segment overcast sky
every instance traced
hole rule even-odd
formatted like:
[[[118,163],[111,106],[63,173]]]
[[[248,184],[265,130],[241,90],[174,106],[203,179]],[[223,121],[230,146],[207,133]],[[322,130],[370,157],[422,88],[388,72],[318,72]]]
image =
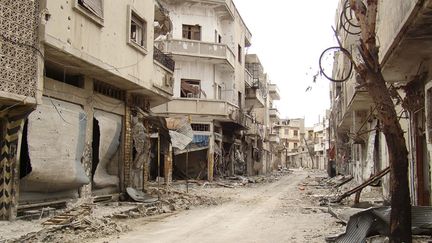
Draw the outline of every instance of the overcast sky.
[[[324,78],[318,80],[314,85],[312,76],[318,71],[318,60],[322,51],[328,47],[336,45],[331,26],[334,26],[336,9],[338,0],[302,0],[298,1],[288,0],[268,0],[264,1],[254,0],[233,0],[252,34],[252,45],[247,52],[257,54],[270,77],[271,81],[279,86],[282,100],[276,103],[282,118],[292,118],[305,117],[307,126],[317,123],[319,115],[329,108],[329,81]],[[308,86],[313,86],[311,91],[305,92]]]

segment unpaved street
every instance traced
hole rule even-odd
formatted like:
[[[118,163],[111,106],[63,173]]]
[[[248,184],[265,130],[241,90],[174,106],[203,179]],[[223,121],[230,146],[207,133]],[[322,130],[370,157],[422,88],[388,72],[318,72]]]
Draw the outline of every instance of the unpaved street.
[[[297,185],[308,176],[308,172],[297,170],[292,174],[286,175],[279,180],[275,182],[250,188],[225,189],[224,195],[232,197],[232,201],[213,207],[201,208],[185,211],[169,216],[135,219],[130,224],[132,231],[114,238],[102,239],[96,242],[324,242],[324,238],[329,235],[340,232],[340,228],[329,214],[325,213],[325,209],[312,204],[308,199],[303,197],[303,192]]]

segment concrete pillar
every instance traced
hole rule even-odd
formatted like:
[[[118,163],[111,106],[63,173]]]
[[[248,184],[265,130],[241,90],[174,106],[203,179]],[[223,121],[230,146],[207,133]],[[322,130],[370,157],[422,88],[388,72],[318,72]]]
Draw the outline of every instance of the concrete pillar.
[[[123,179],[121,185],[123,189],[132,185],[131,176],[131,168],[133,161],[133,153],[132,155],[133,147],[132,133],[131,113],[132,95],[129,93],[127,93],[126,98],[125,110],[125,114],[123,130],[123,174]]]
[[[93,81],[94,80],[87,76],[85,78],[84,87],[85,91],[88,95],[87,96],[86,102],[83,106],[84,111],[86,116],[86,126],[85,145],[81,162],[88,178],[92,178],[91,171],[92,173],[92,161],[93,153],[92,149],[93,135],[93,118],[94,114],[93,99],[92,100],[94,87],[93,85]],[[91,199],[92,189],[92,183],[90,183],[81,187],[79,191],[80,198],[87,199]]]
[[[0,151],[1,149],[0,158],[0,220],[13,220],[16,218],[18,206],[20,171],[20,165],[19,160],[23,126],[28,115],[33,111],[33,107],[21,106],[23,107],[16,107],[9,112],[0,115]]]

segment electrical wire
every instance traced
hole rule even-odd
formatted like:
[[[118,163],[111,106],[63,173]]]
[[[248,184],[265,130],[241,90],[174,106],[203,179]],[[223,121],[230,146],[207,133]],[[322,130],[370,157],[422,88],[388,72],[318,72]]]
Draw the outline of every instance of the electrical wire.
[[[45,59],[44,55],[41,50],[34,46],[29,44],[13,40],[8,37],[7,38],[4,34],[0,34],[0,35],[2,38],[4,40],[8,42],[19,46],[23,46],[28,47],[32,49],[38,53],[43,59]]]
[[[25,102],[25,101],[28,97],[26,96],[24,99],[18,102],[15,102],[17,103],[11,105],[0,111],[0,114],[5,112],[12,108],[17,106]]]

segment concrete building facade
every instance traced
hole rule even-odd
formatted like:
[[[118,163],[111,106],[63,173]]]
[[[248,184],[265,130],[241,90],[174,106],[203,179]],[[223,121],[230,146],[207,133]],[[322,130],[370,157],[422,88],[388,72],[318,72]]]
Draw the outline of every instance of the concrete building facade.
[[[431,205],[431,165],[430,116],[430,95],[431,65],[429,60],[432,54],[429,47],[432,40],[428,26],[431,22],[429,15],[432,8],[432,1],[425,1],[410,0],[406,1],[379,2],[377,29],[376,33],[380,43],[379,59],[384,77],[388,84],[394,86],[402,99],[408,97],[403,108],[399,103],[395,104],[400,119],[400,123],[405,133],[405,139],[410,153],[409,158],[409,172],[411,195],[413,205]],[[351,173],[359,184],[373,175],[389,166],[385,137],[380,130],[380,124],[375,115],[377,108],[366,91],[362,88],[356,86],[354,73],[345,83],[331,83],[331,95],[332,107],[330,123],[332,139],[331,148],[335,150],[338,173]],[[345,1],[341,1],[337,13],[337,29],[344,48],[352,50],[359,38],[354,27],[348,32],[341,27],[345,24],[340,17],[347,5]],[[333,78],[337,79],[346,76],[349,72],[349,63],[344,55],[337,52],[334,65]],[[389,175],[382,179],[383,197],[388,200],[389,194]]]
[[[142,187],[147,162],[143,165],[134,150],[137,136],[150,144],[148,135],[155,125],[141,119],[150,113],[150,108],[166,102],[171,99],[173,92],[172,78],[174,70],[174,61],[153,47],[154,38],[170,31],[170,22],[166,11],[157,1],[125,1],[117,2],[97,0],[61,1],[47,0],[37,1],[24,0],[20,1],[2,1],[2,28],[12,34],[1,39],[2,53],[8,46],[11,65],[2,65],[1,75],[12,73],[1,82],[1,105],[7,111],[30,115],[22,117],[14,123],[18,132],[14,141],[15,155],[10,157],[19,162],[13,164],[13,170],[18,171],[13,184],[6,186],[15,192],[12,201],[3,195],[0,199],[1,206],[7,205],[0,215],[4,219],[13,219],[21,208],[32,207],[30,205],[81,199],[88,200],[95,197],[116,195],[130,186]],[[8,113],[2,113],[2,126],[8,127]],[[10,139],[2,132],[2,144],[11,146]],[[144,128],[139,136],[133,133],[138,123]],[[19,106],[32,107],[24,112],[19,112]],[[26,73],[27,77],[17,76]]]
[[[181,151],[174,159],[175,175],[180,178],[184,178],[186,169],[185,153],[192,153],[195,163],[189,163],[187,169],[193,177],[211,180],[216,176],[223,176],[237,174],[247,174],[266,173],[272,162],[264,165],[262,161],[272,160],[269,142],[265,140],[266,129],[270,128],[270,115],[265,109],[269,107],[271,100],[264,97],[268,94],[267,86],[268,80],[262,71],[262,67],[254,73],[250,69],[250,57],[246,53],[247,49],[251,44],[251,34],[235,6],[231,0],[222,1],[218,0],[206,1],[190,0],[186,1],[164,0],[163,4],[172,13],[173,27],[173,33],[157,40],[157,46],[176,61],[176,70],[174,76],[174,97],[172,101],[154,108],[155,113],[169,117],[184,115],[190,116],[192,125],[194,129],[194,140],[189,150]]]

